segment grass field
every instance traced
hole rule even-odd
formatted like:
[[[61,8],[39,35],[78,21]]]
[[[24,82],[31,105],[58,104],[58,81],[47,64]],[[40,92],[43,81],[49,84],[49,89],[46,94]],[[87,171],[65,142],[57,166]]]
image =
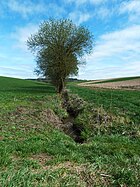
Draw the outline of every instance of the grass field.
[[[70,89],[75,93],[89,102],[93,102],[97,108],[102,106],[107,110],[116,114],[117,115],[122,114],[130,116],[130,117],[134,122],[139,123],[140,123],[140,115],[139,111],[140,107],[140,91],[136,91],[128,90],[130,91],[125,90],[101,89],[92,89],[84,87],[70,86]]]
[[[30,187],[34,186],[41,187],[41,186],[52,187],[58,186],[63,187],[69,186],[73,187],[110,186],[135,186],[139,186],[140,172],[140,130],[139,126],[140,120],[139,114],[140,106],[140,91],[134,91],[102,90],[93,90],[86,88],[81,88],[75,85],[70,84],[69,88],[72,92],[77,94],[91,104],[92,103],[97,108],[103,107],[107,111],[113,115],[129,118],[129,122],[117,124],[117,127],[113,126],[113,133],[111,134],[107,132],[105,133],[92,135],[82,144],[76,143],[72,138],[55,128],[48,121],[47,116],[47,110],[50,109],[61,119],[65,116],[65,112],[62,108],[60,98],[55,93],[55,89],[49,84],[10,78],[0,77],[0,163],[0,186],[5,187]],[[126,131],[132,131],[138,135],[136,135],[129,133],[121,133]]]

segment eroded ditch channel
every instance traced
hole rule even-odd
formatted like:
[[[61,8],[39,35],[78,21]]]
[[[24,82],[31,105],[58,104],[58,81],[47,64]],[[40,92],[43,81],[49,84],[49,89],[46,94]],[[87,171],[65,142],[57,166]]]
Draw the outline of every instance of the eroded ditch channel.
[[[62,94],[62,108],[63,106],[66,110],[68,114],[68,117],[62,120],[64,125],[63,127],[63,131],[68,135],[73,138],[75,142],[79,143],[83,143],[84,142],[84,138],[82,136],[83,127],[75,123],[75,120],[80,113],[84,108],[84,106],[85,102],[80,98],[75,96],[76,95],[69,95],[66,89]]]

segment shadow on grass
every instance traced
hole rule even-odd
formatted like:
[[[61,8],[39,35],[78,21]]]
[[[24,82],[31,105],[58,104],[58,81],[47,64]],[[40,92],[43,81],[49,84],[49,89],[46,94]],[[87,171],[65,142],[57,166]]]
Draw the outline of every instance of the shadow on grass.
[[[37,86],[34,86],[30,87],[24,87],[16,91],[22,91],[30,93],[55,93],[55,88],[51,86],[47,87]]]

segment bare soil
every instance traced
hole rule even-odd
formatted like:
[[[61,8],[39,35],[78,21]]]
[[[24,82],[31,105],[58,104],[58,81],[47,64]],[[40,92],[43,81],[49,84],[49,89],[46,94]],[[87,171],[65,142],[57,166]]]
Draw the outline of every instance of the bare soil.
[[[123,81],[111,82],[101,83],[102,81],[106,81],[105,80],[91,81],[84,83],[77,84],[80,86],[90,87],[97,88],[103,88],[118,89],[123,89],[136,90],[140,90],[140,78],[136,78],[138,79],[128,80]],[[98,83],[96,82],[100,82],[100,83]]]

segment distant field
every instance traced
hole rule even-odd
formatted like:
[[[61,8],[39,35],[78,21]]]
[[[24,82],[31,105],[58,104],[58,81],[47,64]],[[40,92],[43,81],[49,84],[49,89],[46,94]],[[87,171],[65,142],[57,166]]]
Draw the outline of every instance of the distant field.
[[[125,78],[121,78],[111,79],[95,81],[90,81],[86,83],[80,83],[79,86],[84,86],[96,88],[103,88],[118,89],[127,89],[140,90],[140,77],[127,77]]]
[[[71,93],[77,94],[81,97],[88,103],[98,109],[104,108],[106,112],[112,115],[121,116],[122,121],[116,124],[110,124],[111,131],[100,132],[96,134],[90,131],[91,135],[83,144],[78,144],[70,137],[57,129],[58,118],[63,119],[66,115],[61,103],[60,97],[55,92],[54,87],[48,84],[38,82],[2,77],[0,77],[0,187],[39,187],[44,186],[48,187],[53,186],[87,187],[96,186],[112,187],[117,186],[139,186],[140,171],[139,170],[140,164],[139,160],[140,156],[140,118],[139,114],[140,104],[140,92],[136,91],[100,89],[91,89],[77,86],[75,82],[68,85]]]

